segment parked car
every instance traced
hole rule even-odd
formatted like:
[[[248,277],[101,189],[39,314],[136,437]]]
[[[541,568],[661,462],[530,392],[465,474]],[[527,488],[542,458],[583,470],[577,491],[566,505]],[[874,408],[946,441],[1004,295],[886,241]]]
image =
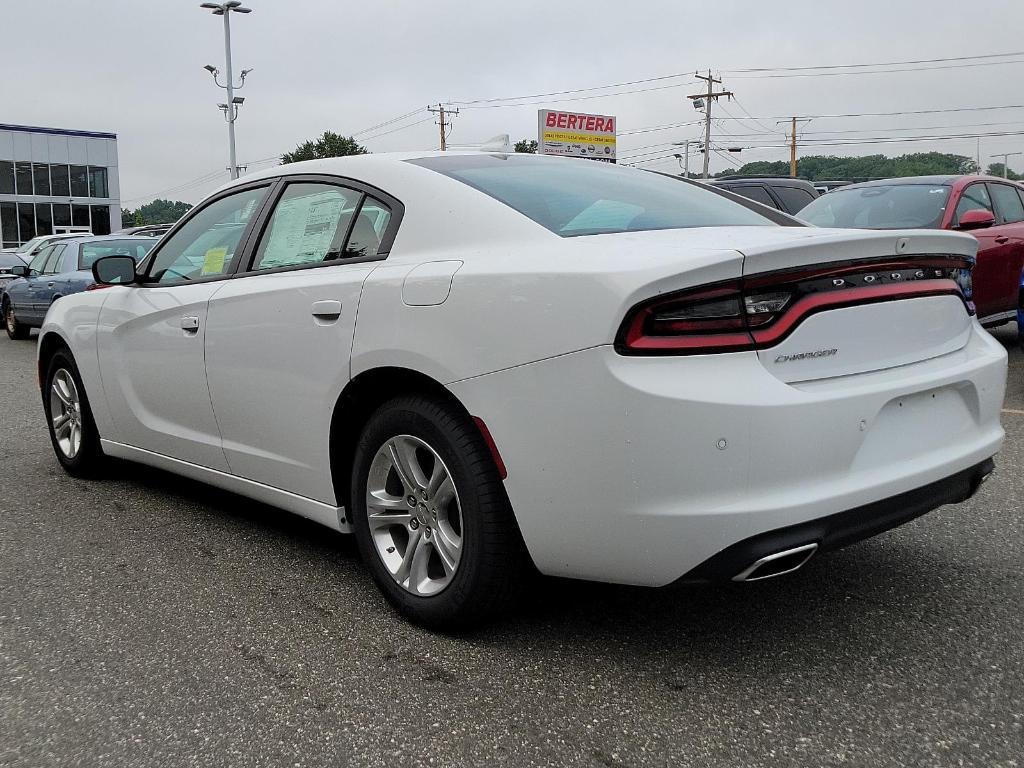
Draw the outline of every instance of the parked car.
[[[42,235],[35,237],[15,248],[4,249],[4,253],[14,253],[21,257],[26,263],[30,261],[46,246],[55,241],[63,239],[86,236],[91,236],[91,232],[78,232],[76,233],[66,233]]]
[[[131,238],[110,236],[58,239],[44,247],[29,264],[12,267],[12,273],[19,278],[8,282],[0,295],[0,308],[8,336],[12,339],[26,339],[32,327],[39,327],[51,305],[59,298],[97,287],[90,268],[97,259],[112,255],[127,256],[138,262],[156,242],[155,238]]]
[[[12,272],[12,268],[17,267],[25,266],[26,262],[16,253],[0,252],[0,292],[2,292],[5,285],[18,276]]]
[[[1024,187],[1000,178],[972,175],[912,177],[876,181],[846,186],[818,199],[799,214],[800,218],[812,224],[825,227],[852,227],[876,229],[943,229],[970,232],[980,243],[973,275],[974,302],[982,325],[993,327],[1015,319],[1017,310],[1019,278],[1024,267]]]
[[[1000,417],[1007,371],[1007,351],[977,324],[966,296],[977,241],[961,233],[842,231],[808,227],[697,183],[609,164],[534,155],[450,152],[366,155],[289,164],[245,176],[202,201],[142,262],[114,255],[93,263],[95,281],[111,287],[64,297],[50,308],[37,346],[46,420],[57,459],[70,474],[87,474],[109,456],[147,463],[261,500],[355,536],[365,563],[382,592],[407,617],[431,627],[461,626],[497,612],[515,592],[530,562],[544,574],[640,585],[762,579],[795,570],[812,557],[972,495],[991,469],[1003,439]]]
[[[158,237],[163,235],[173,227],[175,223],[168,223],[166,224],[159,224],[136,226],[123,229],[115,233],[119,235],[148,236]]]
[[[819,196],[818,192],[810,182],[800,179],[788,177],[748,176],[727,176],[708,181],[713,185],[743,196],[791,215],[794,215]]]

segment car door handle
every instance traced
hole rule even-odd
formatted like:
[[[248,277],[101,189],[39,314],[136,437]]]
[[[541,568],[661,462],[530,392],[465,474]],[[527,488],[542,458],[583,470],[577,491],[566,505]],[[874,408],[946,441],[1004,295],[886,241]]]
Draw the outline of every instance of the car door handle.
[[[1009,241],[1011,237],[1005,236],[998,236],[994,238],[995,242],[999,244],[1003,244]]]
[[[198,316],[182,316],[180,322],[180,327],[187,332],[194,332],[198,330],[200,325]]]
[[[321,300],[313,303],[311,307],[311,313],[315,318],[323,320],[335,320],[340,317],[342,310],[342,302],[335,300]]]

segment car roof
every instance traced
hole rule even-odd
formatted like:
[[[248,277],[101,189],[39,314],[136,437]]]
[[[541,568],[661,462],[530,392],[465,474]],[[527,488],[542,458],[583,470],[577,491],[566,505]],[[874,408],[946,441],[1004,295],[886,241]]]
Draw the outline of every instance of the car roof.
[[[861,188],[885,186],[916,185],[951,186],[978,181],[983,181],[1007,183],[1014,183],[1010,180],[986,175],[973,174],[965,175],[934,175],[901,177],[876,180],[846,185],[840,188],[842,191]]]
[[[119,234],[98,236],[94,235],[88,235],[72,238],[70,238],[70,242],[77,244],[82,244],[111,241],[131,241],[136,240],[142,242],[147,241],[147,236]],[[158,238],[153,237],[148,239],[157,240]]]

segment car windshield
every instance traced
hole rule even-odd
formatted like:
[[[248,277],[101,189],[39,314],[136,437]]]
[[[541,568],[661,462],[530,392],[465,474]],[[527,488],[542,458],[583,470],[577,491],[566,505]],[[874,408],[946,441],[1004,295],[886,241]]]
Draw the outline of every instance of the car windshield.
[[[505,204],[556,234],[564,237],[652,230],[720,226],[771,226],[774,222],[734,201],[698,185],[660,174],[624,168],[594,160],[542,158],[528,155],[486,155],[482,154],[424,158],[408,161],[462,182]]]
[[[48,237],[46,236],[38,236],[31,239],[17,248],[14,253],[22,254],[26,254],[30,252]]]
[[[827,227],[881,229],[914,228],[938,228],[950,195],[950,187],[936,184],[899,184],[895,185],[874,185],[865,187],[840,189],[826,194],[814,200],[799,212],[798,217],[816,226]]]
[[[153,238],[151,242],[146,239],[134,237],[131,239],[89,242],[82,244],[79,258],[79,270],[89,270],[95,261],[103,257],[115,255],[129,255],[138,263],[155,244],[157,238]]]

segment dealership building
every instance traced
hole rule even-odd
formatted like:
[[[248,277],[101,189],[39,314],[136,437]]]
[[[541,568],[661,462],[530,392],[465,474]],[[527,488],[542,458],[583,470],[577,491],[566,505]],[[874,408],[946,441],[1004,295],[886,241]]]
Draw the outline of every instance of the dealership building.
[[[116,134],[89,131],[0,124],[0,241],[5,248],[19,245],[38,235],[80,231],[106,235],[121,228]]]

